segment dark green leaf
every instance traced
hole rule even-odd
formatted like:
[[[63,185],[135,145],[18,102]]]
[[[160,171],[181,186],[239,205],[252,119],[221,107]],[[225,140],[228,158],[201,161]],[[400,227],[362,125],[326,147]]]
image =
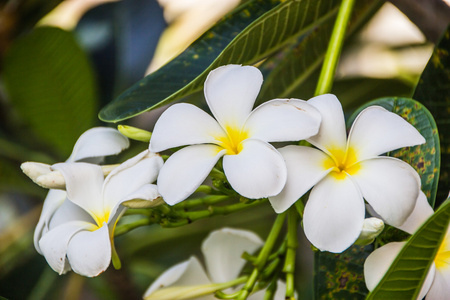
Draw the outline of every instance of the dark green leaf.
[[[430,113],[423,105],[416,101],[408,98],[381,98],[368,103],[358,109],[348,121],[352,122],[358,113],[365,108],[372,105],[379,105],[401,116],[414,126],[422,135],[426,139],[426,143],[418,146],[403,148],[389,153],[389,155],[402,159],[411,165],[420,175],[422,184],[422,190],[426,195],[431,206],[434,206],[439,175],[440,163],[439,139],[436,124],[433,117]]]
[[[138,114],[170,103],[201,89],[209,71],[219,66],[229,64],[253,64],[273,53],[319,24],[335,16],[340,2],[336,0],[321,1],[305,0],[254,0],[245,3],[204,34],[186,50],[176,58],[160,69],[141,80],[104,108],[99,115],[102,120],[110,122],[117,122],[134,116]]]
[[[72,34],[57,28],[41,27],[20,39],[13,45],[5,58],[3,78],[12,104],[19,114],[37,136],[50,145],[63,156],[68,156],[75,142],[81,133],[93,126],[95,118],[97,101],[95,83],[91,68],[85,55],[78,46]]]
[[[439,43],[435,48],[433,54],[420,78],[419,82],[414,93],[413,98],[425,105],[434,117],[436,121],[439,132],[441,147],[441,172],[439,180],[439,186],[437,194],[437,199],[446,199],[450,188],[450,113],[449,109],[450,105],[450,26]]]
[[[367,299],[416,299],[420,291],[421,286],[436,255],[448,228],[450,217],[450,201],[446,201],[433,216],[425,222],[409,240],[396,258],[387,272],[375,289],[368,295]]]
[[[353,246],[341,254],[337,254],[326,252],[315,252],[315,258],[314,287],[315,299],[340,299],[344,300],[357,299],[364,299],[368,292],[364,282],[363,273],[363,265],[366,258],[374,248],[370,245],[368,246]]]
[[[296,88],[308,78],[314,70],[319,67],[324,57],[335,21],[335,18],[331,18],[319,24],[300,38],[299,41],[290,46],[283,49],[278,53],[267,60],[259,67],[264,75],[264,83],[258,98],[263,101],[276,98],[287,98],[291,97],[298,98],[295,92]],[[346,32],[347,38],[351,35],[375,13],[383,2],[378,0],[366,0],[355,2],[351,19]]]

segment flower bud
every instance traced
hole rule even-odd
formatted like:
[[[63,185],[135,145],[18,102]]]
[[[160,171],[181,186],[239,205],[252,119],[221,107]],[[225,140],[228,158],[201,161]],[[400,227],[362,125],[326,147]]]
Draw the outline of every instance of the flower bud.
[[[131,139],[144,142],[149,142],[152,134],[151,132],[134,127],[126,125],[118,125],[118,129],[120,133],[121,133],[125,136]]]
[[[373,242],[374,239],[383,231],[384,227],[384,222],[380,219],[373,217],[369,218],[366,218],[364,221],[362,230],[359,237],[358,238],[355,243],[357,245],[367,245]]]

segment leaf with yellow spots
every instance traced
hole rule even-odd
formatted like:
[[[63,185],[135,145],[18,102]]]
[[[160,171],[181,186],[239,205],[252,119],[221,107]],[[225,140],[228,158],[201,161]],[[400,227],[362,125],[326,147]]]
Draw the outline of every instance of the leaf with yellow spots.
[[[378,105],[383,107],[388,110],[401,116],[416,128],[426,140],[426,143],[418,146],[404,148],[390,152],[388,155],[401,159],[411,165],[420,175],[422,186],[422,190],[426,195],[431,206],[434,206],[438,182],[440,165],[440,152],[438,131],[433,117],[429,111],[421,104],[413,99],[405,98],[392,97],[378,99],[368,103],[358,109],[349,120],[349,124],[351,124],[360,111],[369,106]]]

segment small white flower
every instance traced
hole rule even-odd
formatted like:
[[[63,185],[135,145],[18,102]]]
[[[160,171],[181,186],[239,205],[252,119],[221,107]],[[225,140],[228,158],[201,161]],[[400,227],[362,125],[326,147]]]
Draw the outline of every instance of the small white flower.
[[[152,201],[159,198],[156,186],[150,183],[155,181],[159,170],[163,163],[162,158],[146,150],[138,155],[124,162],[116,168],[105,178],[100,166],[86,163],[62,163],[51,166],[52,168],[61,172],[66,182],[67,198],[53,213],[48,223],[48,229],[39,240],[39,248],[51,267],[60,274],[64,273],[71,269],[77,273],[89,277],[96,276],[105,270],[109,266],[111,259],[115,224],[126,208],[119,204],[129,200],[138,199]]]
[[[257,235],[250,231],[227,228],[222,229],[211,232],[209,236],[205,239],[202,245],[202,252],[205,259],[206,272],[197,258],[193,256],[188,260],[178,264],[170,268],[157,278],[144,294],[144,299],[149,300],[153,299],[157,300],[166,299],[197,299],[208,300],[216,299],[212,294],[212,289],[222,283],[228,282],[236,278],[240,273],[246,262],[241,256],[243,252],[252,253],[262,246],[263,242]],[[274,299],[284,299],[285,285],[282,281],[278,281],[278,288]],[[249,296],[248,300],[262,300],[264,296],[264,291],[260,291]]]
[[[365,215],[364,198],[388,224],[401,225],[413,209],[420,189],[420,178],[413,168],[399,159],[379,155],[399,148],[421,144],[426,141],[415,128],[399,116],[378,106],[371,106],[362,111],[355,119],[347,140],[343,110],[339,101],[334,95],[326,94],[311,99],[307,102],[317,108],[323,116],[319,133],[306,141],[317,147],[289,146],[279,149],[286,161],[288,176],[284,190],[277,196],[269,198],[277,212],[284,211],[312,188],[310,195],[305,207],[303,223],[306,236],[313,245],[322,251],[341,252],[348,248],[360,235]]]
[[[286,181],[286,165],[280,154],[269,142],[297,141],[312,136],[318,132],[320,121],[320,115],[316,109],[304,101],[295,99],[275,99],[264,103],[252,111],[253,106],[263,81],[261,73],[258,69],[250,66],[228,65],[213,70],[206,79],[204,91],[207,103],[215,119],[194,105],[182,103],[173,105],[162,114],[155,126],[150,143],[150,151],[157,152],[180,146],[191,145],[176,152],[167,160],[158,177],[158,185],[161,195],[168,204],[173,205],[187,198],[203,182],[219,159],[223,156],[223,166],[226,177],[233,189],[243,196],[252,199],[273,196],[280,192]]]
[[[88,130],[79,137],[70,156],[66,162],[75,162],[80,161],[98,164],[103,161],[104,156],[114,155],[129,147],[129,140],[115,129],[104,127],[96,127]],[[39,241],[44,234],[48,232],[51,220],[55,212],[62,204],[66,198],[66,192],[62,190],[56,190],[50,189],[44,201],[42,212],[34,233],[34,244],[38,253],[43,254],[39,246]],[[49,165],[41,164],[41,173],[48,173],[52,171]],[[28,173],[24,170],[27,175],[32,178],[38,177]],[[33,167],[39,166],[40,164],[33,163]],[[25,162],[22,166],[27,165]]]
[[[436,300],[447,299],[450,292],[450,227],[449,227],[432,265],[422,286],[421,290],[417,299],[421,299],[426,295],[426,300]],[[364,265],[364,274],[366,285],[369,290],[373,290],[382,278],[405,244],[405,242],[393,242],[385,245],[377,249],[368,256]],[[433,214],[433,210],[429,204],[424,193],[421,192],[413,212],[408,218],[405,223],[397,227],[399,228],[411,234],[412,234]]]

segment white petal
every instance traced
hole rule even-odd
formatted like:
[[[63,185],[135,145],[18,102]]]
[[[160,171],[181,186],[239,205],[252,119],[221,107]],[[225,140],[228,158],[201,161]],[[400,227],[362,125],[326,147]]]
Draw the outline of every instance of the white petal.
[[[52,217],[49,221],[48,226],[50,230],[54,228],[67,222],[74,221],[82,221],[90,223],[95,224],[94,220],[89,213],[88,213],[83,209],[66,198],[65,200],[54,213]]]
[[[195,144],[216,143],[216,136],[224,136],[225,133],[216,120],[208,114],[194,105],[185,103],[179,103],[168,108],[160,117],[156,123],[151,137],[149,149],[153,152],[160,152],[170,148]]]
[[[251,111],[263,81],[262,74],[257,68],[251,66],[227,65],[218,68],[210,72],[205,82],[204,91],[206,100],[209,106],[211,111],[223,128],[226,128],[227,125],[236,128],[241,128]]]
[[[417,200],[413,211],[402,225],[397,227],[400,229],[411,234],[412,234],[431,216],[434,212],[432,208],[428,202],[426,195],[420,190],[419,195]]]
[[[44,234],[49,230],[49,226],[50,220],[55,212],[61,205],[65,201],[66,197],[66,192],[61,190],[49,190],[44,202],[40,218],[36,226],[34,233],[34,245],[38,253],[42,254],[39,245],[39,241],[43,234]]]
[[[159,192],[163,197],[164,201],[170,205],[173,205],[182,201],[192,194],[201,184],[206,178],[216,163],[224,154],[226,150],[214,145],[193,145],[182,149],[173,154],[164,164],[160,171],[157,182]]]
[[[144,185],[155,182],[163,163],[163,159],[159,156],[146,150],[127,160],[112,171],[105,179],[103,187],[103,195],[104,207],[111,209],[115,207],[122,202],[130,199],[129,195],[135,192]],[[112,216],[115,212],[113,210],[111,214]]]
[[[273,142],[296,141],[308,138],[318,133],[321,117],[317,109],[310,105],[306,101],[295,99],[274,99],[263,104],[256,108],[249,116],[245,124],[244,131],[247,131],[252,139],[258,139],[269,142]]]
[[[123,150],[129,147],[129,140],[116,129],[104,127],[97,127],[88,130],[81,135],[77,141],[71,154],[67,161],[72,162],[83,160],[90,158],[97,158],[95,161],[89,160],[89,162],[96,163],[100,163],[103,157],[120,153]]]
[[[371,292],[377,285],[389,268],[402,248],[405,244],[405,242],[393,242],[385,245],[377,249],[370,254],[367,258],[364,264],[364,275],[366,286]]]
[[[259,236],[252,232],[247,230],[240,230],[228,228],[223,228],[210,233],[210,234],[204,241],[202,245],[202,250],[205,260],[207,270],[211,280],[215,283],[221,283],[236,279],[246,262],[241,256],[245,251],[251,254],[264,244]]]
[[[66,183],[67,197],[73,202],[85,210],[92,215],[99,214],[103,214],[103,203],[101,193],[104,180],[103,172],[100,166],[92,164],[82,163],[60,163],[52,166],[52,168],[61,172],[65,179]]]
[[[286,182],[287,171],[284,160],[280,153],[271,145],[265,142],[258,140],[247,139],[242,142],[243,148],[239,154],[235,155],[225,155],[223,161],[224,172],[230,184],[236,192],[245,197],[253,199],[262,198],[276,195],[281,192]]]
[[[150,295],[157,290],[165,287],[176,286],[189,286],[207,284],[211,283],[197,258],[193,256],[188,260],[175,265],[167,270],[154,281],[144,294],[144,299]]]
[[[445,270],[440,269],[436,268],[434,279],[431,286],[426,295],[426,300],[438,300],[447,299],[449,294],[450,294],[450,274],[449,269]]]
[[[397,227],[404,223],[413,210],[420,191],[420,180],[419,176],[413,168],[406,163],[398,159],[390,157],[378,157],[369,160],[365,160],[359,163],[360,169],[352,175],[360,188],[364,198],[381,217],[389,224]]]
[[[83,276],[92,277],[96,276],[106,270],[110,263],[111,259],[111,244],[108,227],[105,222],[102,227],[94,231],[81,231],[75,234],[70,241],[67,250],[67,256],[73,271]]]
[[[72,237],[77,233],[81,231],[86,230],[92,229],[94,225],[90,223],[79,221],[72,221],[59,226],[49,231],[41,238],[39,242],[39,246],[43,254],[51,268],[60,274],[63,274],[65,270],[66,257],[68,245]]]
[[[363,226],[365,209],[362,196],[350,178],[338,179],[332,175],[328,175],[313,188],[305,207],[303,223],[306,236],[311,243],[320,250],[339,253],[345,250],[353,244],[360,234]]]
[[[147,202],[141,204],[142,206],[141,207],[153,207],[152,202],[156,205],[156,204],[160,204],[163,203],[158,200],[158,198],[162,196],[158,193],[157,185],[153,184],[146,184],[134,192],[128,195],[123,199],[122,203],[130,201],[135,200],[139,202]],[[132,207],[135,208],[140,208],[136,206],[135,206]],[[134,203],[137,204],[137,202]],[[132,206],[127,206],[130,207]]]
[[[306,102],[318,109],[322,116],[322,120],[318,134],[308,139],[308,142],[325,151],[328,152],[333,149],[345,149],[347,140],[346,137],[346,129],[344,115],[341,104],[335,95],[329,94],[324,94],[310,99]]]
[[[321,151],[310,147],[296,146],[287,146],[277,150],[279,150],[286,162],[287,170],[287,179],[286,184],[282,192],[275,196],[269,198],[269,200],[276,213],[280,213],[286,210],[318,182],[327,175],[331,171],[324,168],[324,161],[328,158],[328,155]]]
[[[404,147],[417,145],[425,143],[423,136],[410,124],[397,114],[390,112],[379,106],[372,106],[365,109],[358,115],[353,124],[349,134],[349,147],[353,148],[357,153],[359,159],[369,158],[375,156],[397,149]]]

